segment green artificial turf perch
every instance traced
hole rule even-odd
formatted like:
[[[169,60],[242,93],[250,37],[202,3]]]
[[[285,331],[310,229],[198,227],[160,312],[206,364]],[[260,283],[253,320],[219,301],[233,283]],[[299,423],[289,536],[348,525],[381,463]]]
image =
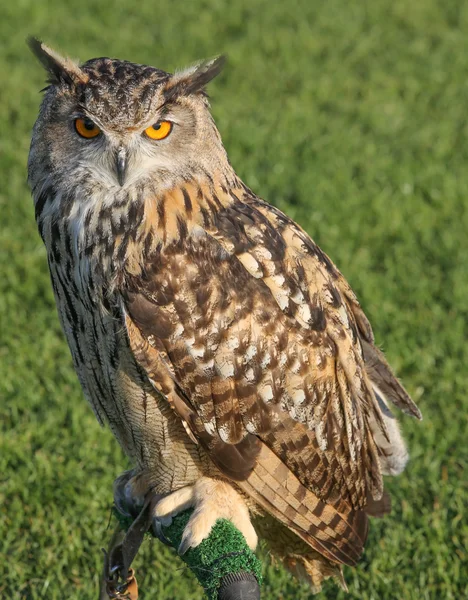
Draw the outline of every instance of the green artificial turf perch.
[[[223,519],[217,521],[209,537],[198,546],[187,551],[181,558],[191,569],[204,589],[208,600],[217,600],[220,588],[224,588],[224,595],[226,590],[231,581],[234,587],[239,581],[255,582],[254,577],[260,584],[261,580],[261,563],[247,545],[243,536],[230,521]],[[190,517],[191,511],[186,511],[172,520],[172,524],[164,529],[164,533],[175,549],[179,546],[184,529]],[[250,574],[250,578],[237,578],[237,574]],[[244,594],[244,597],[252,600],[258,596]]]
[[[208,600],[256,600],[260,598],[259,588],[262,578],[260,561],[247,545],[243,536],[229,520],[222,519],[217,521],[208,538],[202,541],[200,545],[187,551],[181,558],[192,571],[203,588]],[[172,524],[164,528],[164,535],[174,549],[179,547],[185,527],[190,517],[192,510],[187,510],[173,519]],[[114,514],[125,529],[132,523],[114,510]]]

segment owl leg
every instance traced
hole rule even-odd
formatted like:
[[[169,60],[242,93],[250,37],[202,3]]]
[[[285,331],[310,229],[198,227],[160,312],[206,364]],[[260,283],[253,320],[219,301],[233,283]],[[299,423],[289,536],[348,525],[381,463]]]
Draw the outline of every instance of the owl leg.
[[[227,482],[206,477],[202,477],[193,485],[182,488],[166,496],[158,502],[154,510],[154,517],[153,522],[156,530],[160,529],[161,525],[168,525],[172,522],[172,518],[190,508],[194,509],[192,514],[184,530],[181,542],[178,550],[179,554],[183,554],[190,548],[194,548],[209,536],[212,528],[218,519],[228,519],[244,536],[249,547],[254,550],[257,544],[257,535],[251,523],[248,509],[243,499],[237,491]]]

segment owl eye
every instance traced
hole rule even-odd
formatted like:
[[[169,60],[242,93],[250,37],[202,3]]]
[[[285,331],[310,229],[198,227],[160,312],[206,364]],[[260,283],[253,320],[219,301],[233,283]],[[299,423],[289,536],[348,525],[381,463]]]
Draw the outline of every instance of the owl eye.
[[[84,138],[89,139],[93,138],[99,135],[101,132],[100,128],[90,119],[85,117],[86,118],[77,118],[75,121],[75,128],[77,132],[80,136]]]
[[[161,140],[167,137],[171,133],[172,127],[172,123],[169,121],[160,121],[147,128],[145,131],[146,136],[154,140]]]

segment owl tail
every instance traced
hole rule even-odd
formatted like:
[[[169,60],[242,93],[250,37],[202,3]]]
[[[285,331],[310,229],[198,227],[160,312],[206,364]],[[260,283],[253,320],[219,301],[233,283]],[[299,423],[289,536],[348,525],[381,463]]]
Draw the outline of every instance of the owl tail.
[[[262,444],[261,451],[257,458],[257,464],[248,479],[237,484],[261,507],[290,529],[312,548],[332,562],[354,566],[361,556],[368,530],[368,522],[366,512],[350,510],[345,514],[339,512],[331,505],[324,502],[306,488],[286,466],[266,445]]]
[[[284,558],[283,562],[287,569],[297,578],[309,584],[312,593],[315,594],[322,592],[322,582],[332,576],[344,591],[348,591],[343,575],[342,566],[335,563],[332,563],[317,554],[313,555],[312,554],[306,555],[290,554]]]

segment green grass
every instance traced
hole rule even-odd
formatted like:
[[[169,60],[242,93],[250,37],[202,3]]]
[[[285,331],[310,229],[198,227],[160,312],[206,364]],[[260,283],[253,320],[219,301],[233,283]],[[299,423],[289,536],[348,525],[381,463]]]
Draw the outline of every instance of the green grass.
[[[0,22],[2,86],[0,92],[0,597],[7,599],[95,599],[112,497],[112,481],[128,464],[108,430],[101,430],[82,396],[57,319],[42,243],[37,233],[26,178],[26,162],[31,129],[37,113],[44,76],[23,41],[27,34],[35,34],[60,50],[83,59],[107,54],[170,69],[225,51],[230,58],[224,74],[210,86],[214,113],[233,163],[248,185],[299,221],[336,262],[355,289],[389,358],[425,414],[422,424],[407,418],[402,423],[413,456],[406,473],[387,484],[395,501],[392,516],[373,522],[365,556],[356,570],[345,569],[352,600],[462,599],[468,597],[468,476],[468,372],[467,367],[468,261],[468,4],[462,0],[375,0],[371,2],[254,0],[228,3],[218,0],[116,2],[83,0],[73,7],[62,1],[17,0],[3,4]],[[197,599],[202,597],[193,577],[173,554],[156,542],[146,542],[136,561],[142,599]],[[309,599],[308,590],[265,561],[264,599]],[[346,595],[329,584],[318,598],[343,599]]]

